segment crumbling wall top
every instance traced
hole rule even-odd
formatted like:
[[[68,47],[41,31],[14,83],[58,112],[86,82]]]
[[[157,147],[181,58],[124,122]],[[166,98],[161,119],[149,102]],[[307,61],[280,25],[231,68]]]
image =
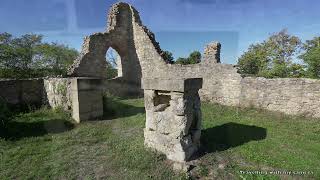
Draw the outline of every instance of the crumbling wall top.
[[[203,61],[206,63],[220,63],[220,55],[221,45],[220,43],[215,41],[216,42],[212,42],[208,44],[205,48],[204,52],[204,56]]]

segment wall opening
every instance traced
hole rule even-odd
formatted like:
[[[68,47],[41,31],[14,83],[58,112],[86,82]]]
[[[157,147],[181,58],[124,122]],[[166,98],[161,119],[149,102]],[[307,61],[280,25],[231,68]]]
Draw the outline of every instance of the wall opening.
[[[170,92],[166,91],[155,91],[156,95],[153,100],[153,103],[155,107],[154,112],[159,112],[163,111],[168,107],[170,106],[170,101],[171,99]]]
[[[111,79],[117,77],[122,77],[122,72],[121,57],[117,51],[111,47],[107,50],[106,55],[107,66],[106,69],[106,75],[107,79]]]

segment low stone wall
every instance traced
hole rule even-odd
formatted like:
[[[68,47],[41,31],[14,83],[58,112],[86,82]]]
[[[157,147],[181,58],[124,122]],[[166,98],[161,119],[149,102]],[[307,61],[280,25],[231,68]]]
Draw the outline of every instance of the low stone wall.
[[[70,82],[71,82],[69,78],[51,78],[47,79],[36,79],[14,80],[10,79],[6,80],[0,80],[0,98],[7,103],[14,106],[20,105],[35,106],[48,105],[53,108],[62,107],[67,110],[71,110],[70,86]]]
[[[45,95],[46,103],[47,104],[51,107],[55,108],[56,107],[61,107],[66,110],[71,110],[72,103],[71,100],[71,78],[48,78],[50,79],[45,79],[44,82]]]
[[[125,80],[120,77],[116,77],[118,78],[104,80],[104,91],[109,94],[111,94],[115,96],[124,97],[129,97],[127,98],[134,97],[143,97],[143,90],[141,89],[141,85],[139,84],[134,83],[125,81]]]
[[[237,69],[233,65],[221,64],[209,64],[201,63],[197,65],[179,66],[173,64],[170,68],[169,72],[174,72],[174,74],[168,74],[168,76],[195,78],[203,78],[203,87],[199,92],[202,101],[207,101],[230,106],[253,107],[281,112],[291,115],[303,115],[311,117],[320,117],[320,80],[301,78],[281,78],[269,79],[258,77],[241,77],[241,75],[237,73]]]
[[[178,65],[171,65],[169,72],[175,72],[175,74],[167,74],[168,77],[173,77],[196,78],[203,78],[203,87],[199,92],[202,101],[206,101],[231,106],[253,107],[282,112],[286,114],[299,115],[303,115],[313,117],[320,117],[320,80],[301,78],[280,78],[272,79],[249,77],[241,77],[232,65],[220,64],[205,65],[201,64],[184,66]],[[71,98],[71,78],[52,78],[48,79],[10,80],[0,80],[0,98],[12,105],[34,105],[38,106],[46,104],[53,108],[58,107],[62,107],[67,110],[71,110],[72,105]],[[107,91],[120,96],[141,96],[142,89],[135,85],[126,84],[117,78],[112,80],[104,80],[102,88]]]
[[[301,78],[279,78],[275,79],[257,78],[248,77],[241,79],[240,86],[241,84],[241,89],[239,97],[239,106],[252,106],[264,109],[275,111],[279,111],[288,114],[298,115],[302,115],[314,117],[320,117],[320,80],[309,79]]]
[[[41,79],[29,79],[27,80],[0,80],[0,99],[1,99],[6,102],[10,105],[16,106],[25,105],[33,105],[40,106],[44,101],[43,94],[44,96],[43,80]]]

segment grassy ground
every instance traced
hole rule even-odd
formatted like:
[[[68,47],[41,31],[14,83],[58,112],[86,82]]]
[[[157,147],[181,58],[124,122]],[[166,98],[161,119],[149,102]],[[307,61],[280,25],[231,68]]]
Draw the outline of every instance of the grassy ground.
[[[95,121],[82,123],[78,125],[74,125],[69,115],[59,110],[49,110],[44,108],[30,113],[23,113],[15,115],[8,125],[6,133],[1,133],[0,144],[0,179],[93,179],[97,178],[104,179],[185,179],[186,175],[172,172],[170,164],[163,155],[157,154],[145,149],[143,143],[143,129],[145,121],[145,117],[142,99],[121,100],[117,99],[109,99],[107,104],[109,108],[105,109],[106,115],[103,121]],[[206,179],[262,179],[297,178],[315,178],[320,177],[320,120],[285,116],[281,114],[267,112],[251,109],[242,109],[204,103],[202,107],[203,115],[203,128],[202,135],[203,153],[199,160],[195,161],[196,166],[191,172],[191,177]],[[248,175],[239,171],[276,171],[310,171],[314,174],[289,176],[283,175]]]

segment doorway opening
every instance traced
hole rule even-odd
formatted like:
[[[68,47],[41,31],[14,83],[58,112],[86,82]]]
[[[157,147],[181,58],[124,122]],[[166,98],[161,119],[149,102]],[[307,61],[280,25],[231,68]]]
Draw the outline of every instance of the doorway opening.
[[[107,60],[106,75],[107,79],[110,79],[118,77],[122,77],[122,72],[121,57],[117,51],[111,47],[109,47],[106,53],[106,62]]]

